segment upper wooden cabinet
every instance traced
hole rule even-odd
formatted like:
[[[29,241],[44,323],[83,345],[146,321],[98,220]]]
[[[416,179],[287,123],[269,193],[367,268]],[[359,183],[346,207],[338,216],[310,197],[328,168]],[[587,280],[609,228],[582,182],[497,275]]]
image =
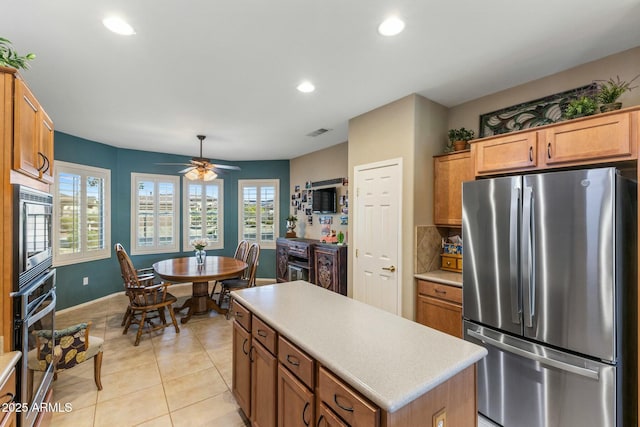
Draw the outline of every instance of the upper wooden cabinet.
[[[549,165],[582,164],[602,160],[607,161],[611,159],[620,160],[636,158],[636,146],[631,136],[630,113],[626,112],[617,114],[594,117],[551,127],[544,130],[544,138],[540,141],[545,144],[544,153],[544,164]]]
[[[434,225],[455,226],[461,227],[462,223],[462,182],[474,179],[474,172],[470,152],[467,151],[459,153],[449,154],[434,156]]]
[[[563,122],[505,135],[471,141],[471,155],[474,160],[475,176],[491,175],[524,171],[596,164],[637,159],[640,119],[639,106],[627,109]]]
[[[537,160],[538,156],[537,131],[530,131],[501,136],[479,141],[471,145],[471,152],[472,156],[475,160],[475,175],[482,175],[511,172],[533,169],[538,165]]]
[[[14,80],[14,122],[13,145],[13,169],[32,177],[48,183],[53,182],[53,123],[22,79],[17,76]]]

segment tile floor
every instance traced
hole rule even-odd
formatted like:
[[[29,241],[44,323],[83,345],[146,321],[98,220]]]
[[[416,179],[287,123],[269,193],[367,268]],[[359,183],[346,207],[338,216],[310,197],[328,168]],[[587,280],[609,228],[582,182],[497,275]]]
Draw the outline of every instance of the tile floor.
[[[60,329],[84,321],[92,320],[91,334],[105,338],[102,372],[103,391],[98,391],[93,380],[93,361],[60,373],[53,386],[53,400],[62,404],[71,403],[71,412],[54,413],[52,426],[76,427],[127,426],[163,427],[168,426],[206,426],[243,427],[247,424],[230,392],[232,376],[232,323],[214,312],[208,315],[193,316],[187,324],[179,324],[181,333],[177,334],[172,326],[162,331],[144,335],[138,347],[133,347],[136,329],[132,327],[127,335],[122,335],[121,319],[128,302],[124,295],[115,295],[90,304],[60,312],[56,317],[56,328]],[[177,297],[179,305],[191,294],[191,284],[173,286],[171,292]]]

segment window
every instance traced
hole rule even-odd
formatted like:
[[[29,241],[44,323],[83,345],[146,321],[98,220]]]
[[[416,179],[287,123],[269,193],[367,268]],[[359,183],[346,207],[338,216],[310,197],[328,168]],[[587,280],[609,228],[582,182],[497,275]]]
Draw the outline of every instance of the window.
[[[54,239],[53,243],[54,257],[54,263],[58,266],[107,258],[111,257],[110,242],[110,170],[60,161],[56,161],[54,189]]]
[[[131,173],[132,193],[131,245],[131,254],[144,254],[174,252],[179,251],[179,177],[175,176],[158,175],[137,173]]]
[[[201,181],[190,181],[184,178],[184,199],[183,204],[184,208],[183,219],[184,224],[183,237],[183,251],[192,250],[190,242],[195,239],[202,238],[208,241],[207,249],[222,249],[224,240],[223,237],[223,180],[219,179],[212,181],[205,182]]]
[[[245,240],[258,242],[262,248],[275,248],[275,241],[279,231],[279,214],[278,210],[279,202],[279,180],[239,180],[239,240]]]

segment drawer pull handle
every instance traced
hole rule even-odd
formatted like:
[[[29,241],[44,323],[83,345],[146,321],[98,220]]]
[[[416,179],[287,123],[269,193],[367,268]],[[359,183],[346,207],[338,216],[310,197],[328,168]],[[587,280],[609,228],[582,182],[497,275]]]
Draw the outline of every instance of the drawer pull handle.
[[[288,354],[286,357],[287,362],[294,366],[298,366],[300,365],[299,361],[297,361],[295,356],[292,357],[292,356]]]
[[[443,290],[438,289],[434,289],[435,293],[439,294],[446,295],[447,292]]]
[[[245,339],[242,345],[242,349],[244,354],[247,355],[250,353],[245,349],[245,345],[248,343],[248,339]]]
[[[263,330],[259,329],[258,328],[257,334],[261,337],[266,338],[267,336],[267,332]]]
[[[529,148],[529,161],[532,162],[533,162],[533,148],[531,145]]]
[[[255,347],[253,346],[251,346],[248,354],[249,355],[249,359],[252,364],[254,361],[253,354],[252,354],[254,350]]]
[[[310,404],[309,402],[306,402],[303,410],[302,417],[303,422],[305,426],[309,426],[310,422],[311,421],[306,421],[305,416],[307,410]]]
[[[7,392],[6,394],[1,397],[0,398],[1,399],[5,399],[3,398],[7,397],[10,399],[5,402],[2,403],[5,404],[14,402],[15,396],[16,395],[10,392]]]
[[[547,148],[547,154],[549,159],[551,159],[551,143],[548,143]]]
[[[243,314],[241,312],[237,311],[236,310],[235,315],[238,318],[242,318],[243,316]]]
[[[334,401],[337,406],[341,409],[348,412],[354,412],[354,408],[352,407],[345,407],[340,404],[337,399],[338,398],[337,394],[334,394]]]
[[[318,417],[317,427],[320,427],[321,423],[324,419],[324,415],[320,415],[319,419]]]
[[[446,265],[447,263],[447,266],[449,266],[451,265],[451,261],[447,261]]]

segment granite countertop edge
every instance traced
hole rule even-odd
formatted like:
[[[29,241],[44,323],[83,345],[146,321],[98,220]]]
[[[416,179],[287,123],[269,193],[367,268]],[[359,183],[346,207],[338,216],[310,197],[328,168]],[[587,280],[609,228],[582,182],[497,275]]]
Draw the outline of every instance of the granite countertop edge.
[[[4,384],[10,375],[11,371],[19,361],[22,355],[21,351],[11,351],[0,355],[0,385]]]
[[[301,326],[299,320],[290,325],[271,316],[273,307],[264,308],[259,304],[254,304],[256,295],[248,295],[246,291],[257,290],[268,286],[262,286],[245,290],[231,292],[234,298],[285,337],[356,390],[387,412],[392,413],[441,384],[485,357],[487,353],[486,349],[426,327],[343,296],[335,295],[350,300],[347,304],[356,307],[359,313],[363,310],[371,312],[376,311],[373,316],[381,315],[383,322],[390,320],[392,316],[400,326],[406,326],[408,330],[398,335],[417,334],[433,340],[430,344],[434,347],[449,346],[449,351],[444,354],[431,354],[437,361],[438,369],[435,373],[428,355],[421,354],[405,356],[409,358],[398,363],[398,368],[408,372],[421,369],[415,376],[421,376],[421,380],[409,381],[394,378],[387,370],[385,375],[391,378],[380,382],[378,377],[373,378],[373,386],[361,378],[362,364],[370,365],[369,372],[383,372],[382,367],[391,363],[388,357],[362,359],[361,352],[373,341],[366,338],[353,346],[361,351],[345,352],[339,342],[340,336],[329,345],[328,332],[322,333],[323,321],[315,321]],[[290,285],[298,282],[288,282],[270,286]],[[347,341],[355,340],[353,336],[349,336]],[[318,288],[325,293],[330,291]],[[379,337],[374,345],[380,343]],[[334,331],[335,327],[328,330]]]
[[[455,286],[462,287],[462,274],[460,273],[451,272],[440,270],[434,270],[434,271],[419,273],[414,274],[414,278]]]

